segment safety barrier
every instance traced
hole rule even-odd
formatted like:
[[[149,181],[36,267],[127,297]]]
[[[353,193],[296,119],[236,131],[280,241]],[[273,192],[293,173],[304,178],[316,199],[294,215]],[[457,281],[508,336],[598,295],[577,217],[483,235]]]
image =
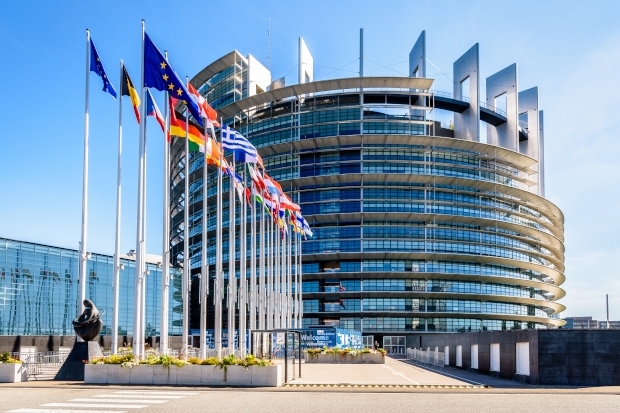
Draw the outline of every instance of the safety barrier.
[[[65,361],[69,353],[50,352],[44,353],[29,354],[22,359],[27,370],[28,378],[32,377],[36,380],[42,378],[53,379]]]
[[[433,369],[444,369],[444,361],[445,361],[443,352],[426,350],[426,351],[420,349],[414,348],[408,348],[406,354],[407,352],[407,359],[412,361],[412,362],[421,366]]]

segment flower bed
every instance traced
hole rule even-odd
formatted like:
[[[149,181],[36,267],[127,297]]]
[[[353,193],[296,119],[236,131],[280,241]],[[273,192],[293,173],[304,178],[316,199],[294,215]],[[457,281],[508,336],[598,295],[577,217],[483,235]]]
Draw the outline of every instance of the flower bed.
[[[0,354],[0,383],[12,383],[26,381],[28,376],[26,366],[19,360],[15,358],[11,357],[9,353]]]
[[[249,356],[244,359],[237,359],[233,356],[227,357],[221,360],[214,358],[201,359],[195,358],[184,360],[165,355],[159,356],[150,356],[143,360],[135,361],[132,354],[119,356],[112,356],[90,360],[89,364],[85,366],[85,383],[92,384],[168,385],[240,386],[255,387],[274,387],[281,386],[282,382],[281,366],[273,365],[268,361]]]
[[[309,349],[304,352],[304,359],[306,363],[320,363],[343,364],[385,364],[385,350],[381,349],[375,350],[366,349],[360,350],[355,350],[347,348],[328,348],[324,347],[319,349]]]

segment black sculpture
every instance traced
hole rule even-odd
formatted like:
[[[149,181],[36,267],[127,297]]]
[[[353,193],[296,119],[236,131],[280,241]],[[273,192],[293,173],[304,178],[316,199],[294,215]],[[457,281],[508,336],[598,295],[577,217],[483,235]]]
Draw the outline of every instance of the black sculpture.
[[[103,325],[101,320],[99,311],[91,300],[85,299],[83,302],[85,309],[81,315],[73,320],[73,327],[77,335],[85,341],[91,341],[101,332]]]

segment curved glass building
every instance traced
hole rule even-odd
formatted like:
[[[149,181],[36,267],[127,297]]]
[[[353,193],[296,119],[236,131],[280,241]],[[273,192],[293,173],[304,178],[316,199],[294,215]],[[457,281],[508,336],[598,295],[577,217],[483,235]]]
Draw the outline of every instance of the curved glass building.
[[[361,77],[313,81],[312,58],[303,40],[299,39],[299,82],[286,87],[283,79],[272,81],[270,72],[253,57],[232,52],[207,66],[191,81],[230,126],[234,126],[258,148],[267,170],[302,207],[302,212],[314,230],[314,238],[303,241],[303,326],[329,325],[358,330],[374,337],[401,336],[409,332],[454,332],[558,327],[564,323],[556,315],[566,308],[557,302],[566,293],[559,287],[564,281],[563,213],[544,197],[543,111],[539,110],[537,87],[519,92],[516,63],[486,79],[486,96],[481,96],[477,44],[454,63],[454,89],[443,92],[433,90],[433,79],[425,78],[425,36],[423,32],[409,55],[409,77]],[[197,156],[190,166],[190,222],[192,266],[199,273],[200,262],[202,209],[202,158]],[[182,254],[182,207],[173,207],[171,240],[177,252]],[[215,202],[209,200],[209,259],[213,261]],[[183,177],[182,145],[180,141],[173,166]],[[181,206],[182,186],[173,173],[173,193]],[[453,121],[445,129],[437,120],[437,113],[447,113]],[[208,197],[215,197],[214,173],[208,185]],[[224,245],[224,262],[229,259]],[[198,328],[195,317],[191,327]],[[225,205],[224,224],[228,221]]]

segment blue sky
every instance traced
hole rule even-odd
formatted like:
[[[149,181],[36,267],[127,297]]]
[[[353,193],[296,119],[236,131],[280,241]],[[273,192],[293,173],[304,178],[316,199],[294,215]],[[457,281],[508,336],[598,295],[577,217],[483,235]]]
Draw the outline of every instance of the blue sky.
[[[569,308],[564,315],[591,315],[601,320],[605,317],[604,294],[610,293],[611,319],[620,319],[620,224],[618,110],[620,106],[620,24],[620,2],[544,1],[499,2],[495,1],[323,1],[303,2],[238,0],[234,2],[189,1],[23,2],[5,2],[0,20],[1,87],[0,116],[3,126],[0,157],[2,200],[0,204],[0,236],[76,248],[80,237],[85,57],[85,29],[89,27],[110,78],[118,79],[119,59],[123,58],[136,83],[140,66],[140,20],[145,18],[147,31],[161,50],[169,50],[171,63],[180,76],[192,76],[210,62],[234,49],[267,62],[267,21],[271,18],[271,66],[274,79],[286,75],[288,84],[296,82],[297,38],[303,36],[315,59],[315,79],[356,76],[359,28],[365,29],[365,74],[370,75],[406,75],[408,53],[422,29],[427,31],[428,77],[436,78],[435,89],[450,92],[452,63],[476,42],[480,43],[481,80],[517,61],[521,91],[538,85],[545,121],[547,197],[564,210],[566,221],[566,298],[561,301]],[[99,91],[102,82],[91,74],[91,89],[89,250],[108,254],[113,252],[118,105],[110,96]],[[148,172],[147,251],[161,254],[163,147],[157,125],[150,121]],[[129,105],[125,105],[122,251],[134,248],[138,129]],[[163,98],[156,94],[161,107]]]

